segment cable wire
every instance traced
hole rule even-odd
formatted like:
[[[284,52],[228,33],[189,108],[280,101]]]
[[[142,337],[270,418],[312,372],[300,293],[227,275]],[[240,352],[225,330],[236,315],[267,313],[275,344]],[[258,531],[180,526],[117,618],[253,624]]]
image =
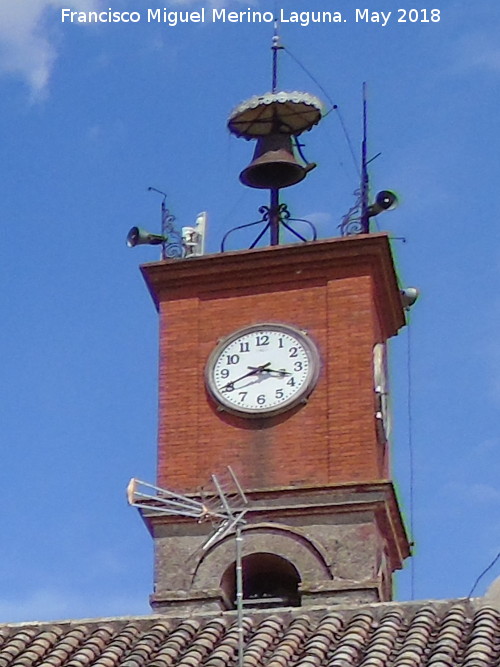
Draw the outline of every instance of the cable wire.
[[[478,584],[483,577],[496,563],[500,558],[500,551],[493,560],[477,578],[472,587],[467,597],[470,598]]]
[[[413,438],[412,392],[413,394],[412,379],[412,365],[411,320],[409,310],[406,311],[407,323],[407,395],[408,427],[409,472],[409,503],[410,525],[410,539],[413,547],[414,542],[414,461]],[[410,562],[410,589],[411,599],[415,600],[415,563],[413,557]]]
[[[326,90],[314,76],[293,54],[287,47],[283,47],[284,49],[301,69],[305,72],[318,87],[323,93],[332,106],[332,108],[336,106],[333,100],[329,94]]]
[[[340,110],[324,87],[320,83],[316,78],[296,57],[287,47],[282,47],[294,61],[318,87],[322,92],[331,105],[331,108],[325,116],[329,114],[332,110],[336,110],[339,120],[354,163],[355,168],[359,177],[361,177],[361,173],[359,168],[358,161],[356,157],[352,142],[349,135]]]

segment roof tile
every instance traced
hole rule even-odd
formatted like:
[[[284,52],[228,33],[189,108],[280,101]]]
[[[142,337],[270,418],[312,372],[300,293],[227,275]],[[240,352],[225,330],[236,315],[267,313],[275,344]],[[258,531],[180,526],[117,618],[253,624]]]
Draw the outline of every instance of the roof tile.
[[[462,600],[424,603],[390,603],[351,607],[315,607],[307,610],[284,608],[273,614],[260,610],[246,616],[243,623],[244,667],[500,667],[500,612],[492,607],[484,607],[473,601]],[[88,620],[84,624],[69,622],[0,626],[0,667],[237,667],[239,633],[235,613],[202,614],[196,618],[183,619],[172,616],[153,616],[131,619]]]

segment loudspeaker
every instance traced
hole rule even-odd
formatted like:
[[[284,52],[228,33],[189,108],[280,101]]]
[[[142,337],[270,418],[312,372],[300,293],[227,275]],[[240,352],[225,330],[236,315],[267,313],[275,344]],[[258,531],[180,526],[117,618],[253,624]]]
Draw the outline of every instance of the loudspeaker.
[[[158,245],[164,243],[167,239],[162,235],[154,234],[138,227],[132,227],[127,235],[126,242],[127,246],[131,248],[141,244]]]
[[[377,215],[382,212],[395,209],[398,204],[398,199],[395,193],[388,190],[384,190],[379,192],[376,196],[375,202],[368,207],[368,216],[371,217]]]

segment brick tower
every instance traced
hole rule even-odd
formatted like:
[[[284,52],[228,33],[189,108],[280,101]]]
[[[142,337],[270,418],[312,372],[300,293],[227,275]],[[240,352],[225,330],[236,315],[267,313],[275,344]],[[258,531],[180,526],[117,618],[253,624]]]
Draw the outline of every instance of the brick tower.
[[[274,92],[239,106],[229,120],[232,133],[258,140],[253,162],[240,175],[243,184],[272,191],[268,219],[270,247],[179,259],[168,259],[141,267],[160,318],[159,421],[157,486],[197,498],[212,474],[231,466],[251,503],[242,539],[243,604],[250,607],[324,604],[391,600],[392,574],[409,554],[409,546],[389,471],[385,344],[406,322],[387,235],[367,233],[290,245],[279,245],[283,210],[278,191],[302,180],[315,164],[301,164],[294,155],[291,139],[320,121],[319,101],[307,94]],[[165,515],[142,507],[142,514],[155,542],[155,588],[151,600],[154,611],[230,609],[235,605],[235,534],[227,534],[206,549],[201,548],[211,527],[180,516]],[[370,232],[365,187],[361,202],[361,231]],[[384,196],[377,204],[386,207]]]
[[[410,551],[390,476],[378,374],[384,370],[373,363],[389,338],[406,323],[388,241],[384,234],[368,234],[303,244],[211,255],[182,261],[168,260],[141,267],[160,315],[158,486],[196,495],[212,474],[231,464],[252,503],[244,535],[245,601],[283,598],[283,604],[333,603],[337,601],[390,600],[392,575]],[[207,387],[206,367],[219,341],[259,323],[273,323],[304,332],[318,350],[318,380],[307,398],[278,413],[248,416],[221,408]],[[155,592],[152,597],[153,608],[160,611],[174,605],[230,608],[234,598],[234,542],[230,535],[201,557],[195,553],[208,529],[190,521],[143,512],[156,548]],[[271,579],[267,591],[263,579]]]

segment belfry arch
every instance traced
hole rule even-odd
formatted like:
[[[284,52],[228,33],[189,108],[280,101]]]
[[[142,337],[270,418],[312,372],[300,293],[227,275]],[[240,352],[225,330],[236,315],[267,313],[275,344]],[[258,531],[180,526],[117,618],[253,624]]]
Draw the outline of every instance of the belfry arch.
[[[298,570],[290,561],[276,554],[267,552],[256,552],[243,557],[242,562],[243,596],[243,606],[251,607],[301,606],[299,587],[301,580]],[[223,593],[223,598],[236,606],[236,564],[234,562],[226,568],[219,585]]]

